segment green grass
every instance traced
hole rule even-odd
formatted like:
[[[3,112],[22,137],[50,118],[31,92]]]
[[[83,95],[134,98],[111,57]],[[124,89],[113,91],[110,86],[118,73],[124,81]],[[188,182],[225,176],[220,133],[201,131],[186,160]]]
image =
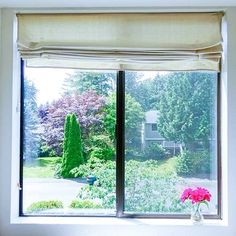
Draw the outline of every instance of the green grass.
[[[59,163],[61,163],[62,158],[60,157],[42,157],[30,162],[24,164],[24,178],[53,178],[54,176],[55,170],[55,166]],[[176,166],[177,160],[176,156],[171,158],[160,161],[157,162],[159,162],[159,166],[157,170],[158,173],[162,175],[168,175],[175,174],[176,172]]]
[[[59,163],[61,163],[61,157],[40,157],[42,158],[38,158],[35,160],[30,162],[24,163],[24,167],[23,169],[24,173],[24,178],[53,178],[54,176],[55,170],[55,166]]]
[[[162,175],[167,175],[176,174],[176,167],[177,161],[177,157],[173,157],[160,161],[159,162],[159,166],[157,171]]]

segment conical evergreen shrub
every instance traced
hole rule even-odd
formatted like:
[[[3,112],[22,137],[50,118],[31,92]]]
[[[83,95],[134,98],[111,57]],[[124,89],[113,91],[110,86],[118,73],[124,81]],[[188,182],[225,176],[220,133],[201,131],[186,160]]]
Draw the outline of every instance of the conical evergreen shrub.
[[[82,148],[81,133],[80,126],[77,121],[76,115],[74,114],[68,114],[65,119],[64,130],[64,135],[63,152],[63,156],[61,172],[61,176],[64,178],[69,178],[73,177],[70,172],[72,169],[84,163],[84,160],[82,152]]]

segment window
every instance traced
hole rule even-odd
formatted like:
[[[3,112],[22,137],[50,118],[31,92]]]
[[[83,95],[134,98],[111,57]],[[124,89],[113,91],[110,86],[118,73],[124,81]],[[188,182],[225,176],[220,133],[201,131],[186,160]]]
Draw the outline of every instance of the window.
[[[116,198],[115,191],[115,177],[116,173],[115,162],[115,154],[116,90],[116,73],[112,71],[107,72],[99,71],[81,71],[69,69],[43,68],[37,69],[25,67],[25,76],[22,81],[23,87],[23,120],[22,124],[24,138],[22,150],[23,172],[22,184],[23,188],[22,203],[22,215],[77,215],[81,214],[96,215],[103,214],[114,215]]]
[[[153,131],[157,131],[157,124],[151,124],[151,130]]]
[[[24,135],[22,150],[22,215],[103,215],[114,216],[118,213],[124,215],[131,216],[135,215],[145,217],[150,215],[157,216],[168,215],[174,217],[187,214],[189,210],[189,206],[180,203],[179,199],[183,188],[199,186],[209,189],[212,195],[212,200],[208,209],[204,208],[205,214],[216,216],[220,210],[218,192],[218,164],[220,160],[217,153],[217,73],[205,72],[132,72],[120,71],[116,80],[116,71],[87,71],[67,69],[26,68],[23,80],[23,118],[22,123]],[[146,124],[146,119],[157,120],[155,126],[158,136],[148,136],[148,131],[142,132]],[[163,140],[160,144],[160,135]]]
[[[156,217],[169,218],[188,217],[191,206],[180,202],[181,191],[188,187],[206,187],[213,196],[208,208],[203,209],[205,216],[211,218],[219,218],[221,213],[220,151],[219,99],[220,95],[219,78],[221,51],[221,13],[212,13],[154,14],[126,14],[103,14],[37,15],[25,14],[19,16],[18,48],[23,60],[22,65],[21,173],[20,215],[56,215],[138,217]],[[170,35],[176,35],[173,42]],[[62,24],[65,30],[61,35]],[[37,27],[42,29],[38,35]],[[133,32],[133,34],[124,34],[124,32]],[[182,35],[188,35],[184,41]]]

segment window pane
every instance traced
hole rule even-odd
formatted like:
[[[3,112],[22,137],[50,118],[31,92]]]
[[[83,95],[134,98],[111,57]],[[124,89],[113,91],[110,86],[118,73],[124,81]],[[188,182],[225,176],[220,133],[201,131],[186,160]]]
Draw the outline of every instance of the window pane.
[[[181,214],[190,213],[191,203],[181,203],[180,199],[183,189],[201,187],[206,188],[211,193],[212,197],[208,209],[205,205],[201,207],[204,213],[209,214],[217,214],[217,194],[217,106],[217,73],[205,72],[126,72],[125,117],[125,212],[130,213],[141,214],[145,213],[152,214]]]
[[[25,77],[23,82],[24,94],[23,104],[24,108],[24,117],[23,128],[24,132],[23,147],[23,214],[44,215],[77,215],[84,214],[88,215],[101,214],[115,214],[115,144],[116,90],[116,72],[98,71],[85,71],[68,69],[44,68],[25,68]]]

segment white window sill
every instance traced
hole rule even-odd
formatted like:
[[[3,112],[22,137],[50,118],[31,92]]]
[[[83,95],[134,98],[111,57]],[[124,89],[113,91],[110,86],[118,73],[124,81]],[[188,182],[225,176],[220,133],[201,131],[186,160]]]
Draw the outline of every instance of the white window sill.
[[[225,227],[229,225],[226,221],[217,219],[218,220],[204,220],[204,222],[200,224],[193,224],[190,219],[129,219],[113,218],[99,217],[101,218],[95,217],[40,217],[18,217],[11,219],[11,224],[49,224],[74,225],[72,224],[81,225],[113,225],[130,226],[134,225],[167,226],[198,226],[196,227],[213,226]]]

